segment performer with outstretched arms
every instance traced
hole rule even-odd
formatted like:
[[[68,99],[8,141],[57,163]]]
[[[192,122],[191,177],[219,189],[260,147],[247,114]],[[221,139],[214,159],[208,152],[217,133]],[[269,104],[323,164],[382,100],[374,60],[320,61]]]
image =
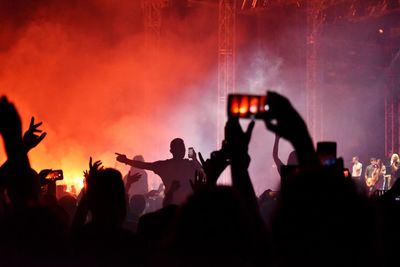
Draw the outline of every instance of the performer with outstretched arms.
[[[165,191],[168,191],[174,181],[179,181],[179,188],[174,194],[173,204],[182,204],[192,192],[189,180],[195,178],[195,170],[202,170],[202,167],[200,163],[197,159],[195,151],[194,151],[188,155],[193,160],[185,159],[186,148],[184,142],[181,138],[174,138],[170,144],[170,151],[173,157],[170,159],[151,162],[147,162],[132,160],[128,159],[124,154],[117,153],[117,161],[124,163],[133,167],[152,171],[159,175],[165,186]]]

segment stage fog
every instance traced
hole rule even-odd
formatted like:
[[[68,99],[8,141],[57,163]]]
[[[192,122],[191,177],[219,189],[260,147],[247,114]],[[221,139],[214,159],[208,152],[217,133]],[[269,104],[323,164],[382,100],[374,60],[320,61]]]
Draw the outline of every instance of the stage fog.
[[[33,168],[38,170],[47,168],[64,169],[65,183],[81,186],[83,170],[88,169],[89,156],[102,160],[105,166],[115,167],[125,173],[129,168],[115,161],[114,152],[126,153],[130,157],[142,154],[147,162],[169,158],[169,142],[176,137],[184,138],[186,145],[207,156],[217,147],[218,9],[217,1],[174,1],[162,10],[161,32],[156,44],[150,43],[146,36],[141,1],[112,1],[108,0],[72,1],[33,1],[28,5],[22,0],[0,1],[0,92],[16,104],[26,129],[32,116],[43,123],[43,128],[48,134],[42,144],[29,155]],[[383,73],[391,63],[386,43],[388,31],[383,20],[378,19],[359,22],[339,22],[326,18],[328,24],[323,28],[318,41],[318,100],[321,107],[322,140],[338,141],[338,155],[343,157],[349,167],[352,155],[358,155],[365,164],[369,157],[384,157],[384,88],[388,82]],[[257,12],[239,12],[236,25],[236,92],[263,94],[269,89],[287,96],[302,115],[306,114],[306,88],[307,24],[305,7],[296,5]],[[257,195],[268,188],[277,189],[279,184],[278,174],[272,159],[273,134],[267,131],[262,121],[257,121],[250,147],[251,164],[250,172]],[[284,163],[292,147],[282,139],[280,146],[280,156]],[[157,188],[161,180],[150,172],[150,187]],[[2,151],[0,161],[6,158]],[[250,122],[243,120],[244,127]]]

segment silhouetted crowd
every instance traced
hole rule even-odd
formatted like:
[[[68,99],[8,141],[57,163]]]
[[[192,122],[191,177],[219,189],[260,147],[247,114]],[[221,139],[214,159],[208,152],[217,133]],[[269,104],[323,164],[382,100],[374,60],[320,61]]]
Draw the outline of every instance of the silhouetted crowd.
[[[147,200],[160,192],[130,193],[143,177],[143,173],[132,171],[124,179],[117,169],[103,167],[101,161],[89,161],[89,169],[84,172],[84,187],[77,197],[67,194],[60,198],[56,197],[56,180],[46,179],[51,170],[37,172],[31,168],[27,153],[39,144],[47,135],[38,128],[42,125],[32,119],[29,129],[23,134],[20,117],[14,105],[3,96],[0,101],[0,131],[8,160],[0,167],[0,266],[247,266],[398,266],[400,261],[397,255],[400,239],[400,183],[398,179],[387,192],[367,195],[344,170],[343,160],[338,158],[325,164],[315,149],[305,123],[288,99],[274,92],[267,92],[268,109],[263,118],[267,130],[290,142],[294,149],[295,161],[279,164],[281,183],[279,192],[268,190],[257,198],[248,171],[251,160],[248,150],[255,121],[251,121],[244,131],[237,118],[229,118],[226,124],[223,145],[205,160],[199,152],[199,162],[195,153],[188,159],[184,159],[186,149],[182,139],[174,139],[171,143],[172,159],[149,163],[137,158],[130,160],[123,154],[117,154],[117,160],[138,169],[151,170],[160,176],[165,186],[165,195],[160,209],[143,214]],[[218,178],[229,165],[231,173],[232,186],[217,186]]]

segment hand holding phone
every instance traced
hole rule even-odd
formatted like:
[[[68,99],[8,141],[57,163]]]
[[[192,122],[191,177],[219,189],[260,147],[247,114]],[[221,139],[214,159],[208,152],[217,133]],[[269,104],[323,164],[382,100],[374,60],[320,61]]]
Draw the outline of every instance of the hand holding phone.
[[[266,95],[256,95],[234,94],[230,94],[228,98],[228,117],[233,118],[242,118],[259,119],[263,118],[265,113],[268,109],[266,102]]]
[[[63,171],[61,170],[52,170],[46,175],[45,179],[48,180],[52,181],[63,180],[64,176],[63,178]]]
[[[189,158],[193,159],[195,156],[195,152],[193,148],[194,147],[189,147],[188,150],[188,158]]]

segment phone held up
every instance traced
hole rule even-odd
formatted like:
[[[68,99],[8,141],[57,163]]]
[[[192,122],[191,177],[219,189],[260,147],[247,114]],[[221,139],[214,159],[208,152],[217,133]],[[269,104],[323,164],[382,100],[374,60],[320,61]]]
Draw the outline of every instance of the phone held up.
[[[236,94],[230,94],[228,97],[228,117],[238,118],[261,119],[264,115],[267,110],[268,112],[268,106],[266,103],[267,98],[266,95],[258,95]]]
[[[188,150],[188,156],[189,158],[193,158],[194,156],[194,151],[193,147],[189,147]]]
[[[63,171],[61,170],[53,170],[49,172],[45,178],[47,180],[55,181],[59,180],[63,180],[64,176],[63,178]]]

